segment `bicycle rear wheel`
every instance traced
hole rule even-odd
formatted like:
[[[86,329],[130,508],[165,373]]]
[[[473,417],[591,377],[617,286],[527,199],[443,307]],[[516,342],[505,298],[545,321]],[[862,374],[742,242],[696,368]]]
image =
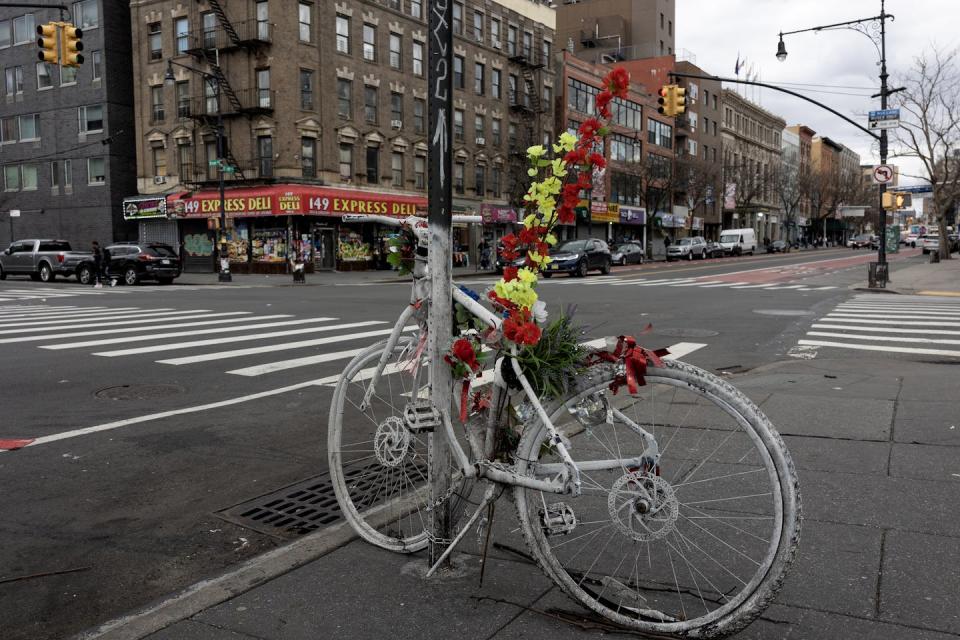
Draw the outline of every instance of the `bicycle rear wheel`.
[[[590,368],[568,395],[548,410],[554,423],[569,440],[574,461],[621,460],[642,455],[645,445],[636,425],[655,436],[661,455],[658,465],[623,466],[583,472],[581,496],[559,496],[517,486],[515,496],[522,529],[536,561],[572,598],[608,619],[634,630],[688,637],[716,637],[730,634],[749,624],[774,597],[795,554],[800,532],[800,495],[794,466],[779,436],[756,406],[727,382],[688,364],[667,361],[664,367],[651,367],[638,394],[613,397],[608,391],[615,370],[609,365]],[[549,445],[546,429],[539,420],[529,423],[517,448],[517,472],[542,479],[557,468],[539,470],[541,464],[560,461]]]

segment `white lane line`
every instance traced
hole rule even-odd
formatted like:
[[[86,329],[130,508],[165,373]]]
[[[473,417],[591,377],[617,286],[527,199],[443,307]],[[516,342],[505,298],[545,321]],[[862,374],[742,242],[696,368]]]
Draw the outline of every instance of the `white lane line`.
[[[673,279],[662,282],[651,282],[635,284],[634,286],[641,287],[652,286],[675,285],[687,282],[694,282],[694,279]]]
[[[319,364],[341,359],[351,358],[365,350],[365,348],[341,351],[306,357],[292,359],[232,370],[225,373],[242,376],[253,377],[275,372],[288,370],[294,368]]]
[[[154,339],[154,336],[148,333],[152,331],[165,331],[169,329],[200,326],[216,325],[240,322],[249,322],[292,317],[286,314],[279,314],[263,316],[249,316],[250,312],[225,312],[218,315],[219,320],[207,320],[192,322],[176,322],[168,324],[113,328],[100,330],[70,332],[59,334],[46,334],[22,336],[11,338],[0,339],[0,344],[31,342],[40,342],[77,337],[85,337],[103,335],[114,335],[120,333],[143,333],[134,339],[145,341]],[[234,316],[226,319],[222,316]],[[210,317],[205,315],[196,317]]]
[[[293,330],[289,330],[228,336],[223,338],[215,338],[175,343],[163,343],[156,345],[101,352],[96,352],[92,355],[108,357],[114,357],[147,353],[153,353],[191,348],[235,343],[242,340],[250,341],[312,333],[335,331],[342,329],[366,327],[384,324],[384,321],[361,321],[334,325],[324,325],[317,327],[300,327]],[[273,345],[273,348],[281,349],[283,345]],[[305,321],[294,321],[293,324],[301,324]],[[239,327],[235,330],[243,330],[247,327]],[[271,347],[257,347],[268,350]],[[185,332],[185,336],[194,334]]]
[[[767,288],[771,286],[771,283],[767,282],[769,283],[747,285],[730,287],[736,289],[742,289],[763,288]]]
[[[47,313],[57,311],[73,312],[86,310],[90,309],[97,310],[109,309],[109,307],[101,306],[96,307],[64,306],[37,305],[28,307],[12,306],[0,308],[0,316],[12,316],[24,314],[43,313]]]
[[[65,330],[123,326],[161,322],[168,319],[172,321],[203,318],[210,318],[230,315],[247,314],[251,312],[236,312],[218,313],[207,310],[195,310],[193,311],[171,312],[152,314],[150,318],[143,318],[143,314],[136,316],[144,319],[135,319],[116,322],[98,322],[91,324],[73,324],[58,326],[48,326],[36,328],[28,328],[0,330],[0,335],[18,334]]]
[[[960,327],[960,323],[952,322],[930,322],[911,320],[892,320],[872,319],[839,314],[829,314],[825,317],[819,319],[822,321],[841,321],[847,323],[878,324],[885,325],[919,326],[940,327]]]
[[[838,288],[835,286],[820,286],[822,287],[812,288],[812,290],[830,290]]]
[[[697,281],[690,283],[677,284],[667,285],[673,287],[708,286],[715,286],[722,283],[719,281]]]
[[[875,335],[860,335],[847,333],[831,332],[810,331],[805,335],[812,336],[843,338],[848,339],[872,341],[915,343],[933,344],[960,345],[960,340],[952,339],[917,338],[897,336]]]
[[[114,312],[119,313],[133,311],[147,311],[139,307],[125,307],[119,308],[99,307],[91,309],[74,309],[63,311],[34,311],[22,313],[10,313],[0,315],[0,322],[8,322],[14,320],[41,320],[50,319],[81,318],[92,315],[100,315]]]
[[[837,310],[846,310],[862,312],[889,312],[908,311],[912,313],[921,313],[933,315],[955,314],[960,312],[960,305],[949,307],[925,307],[910,305],[886,306],[877,306],[855,305],[844,304],[837,307]]]
[[[869,351],[901,353],[927,355],[934,355],[960,357],[960,350],[947,350],[904,347],[882,346],[872,345],[852,344],[837,342],[809,340],[799,340],[798,344],[803,345],[825,347],[833,347],[858,350]]]
[[[214,334],[234,333],[256,329],[295,326],[335,320],[335,318],[317,318],[268,322],[257,322],[261,320],[271,319],[269,317],[259,317],[255,318],[238,318],[232,320],[242,322],[252,322],[256,324],[237,324],[227,327],[209,328],[153,334],[149,332],[143,335],[119,337],[70,343],[65,343],[39,346],[43,349],[56,350],[101,346],[134,342],[152,341],[170,338]],[[281,333],[237,335],[226,338],[222,342],[211,340],[199,341],[205,344],[216,344],[245,339],[256,339],[262,336],[296,335],[301,332],[317,331],[322,329],[305,328],[301,326],[300,329],[287,331]],[[161,331],[168,327],[156,327]],[[280,316],[286,318],[291,316]]]
[[[786,286],[768,286],[766,290],[786,290],[799,289],[804,287],[804,285],[788,285]]]
[[[142,318],[147,314],[166,315],[158,312],[191,313],[190,311],[177,311],[172,308],[159,308],[147,310],[140,309],[116,313],[112,311],[78,315],[71,314],[63,319],[54,314],[57,319],[46,319],[22,318],[9,322],[0,319],[0,329],[19,327],[47,326],[89,321],[96,322],[107,320]]]
[[[649,285],[680,281],[676,278],[665,278],[663,279],[625,279],[618,283],[614,283],[614,286],[639,285]]]
[[[883,319],[925,320],[938,321],[960,320],[960,314],[931,316],[931,315],[914,314],[906,312],[855,312],[839,310],[835,310],[830,314],[837,317],[843,317]]]
[[[945,335],[960,335],[960,331],[929,329],[911,329],[899,327],[884,327],[856,326],[840,324],[831,324],[815,323],[810,326],[813,328],[831,329],[880,333],[882,332],[900,334]]]
[[[722,282],[724,283],[706,285],[702,288],[707,288],[724,287],[728,286],[733,287],[735,286],[749,284],[746,282]]]
[[[694,352],[707,346],[705,343],[697,343],[679,342],[667,348],[671,353],[663,358],[667,360],[678,360]]]
[[[266,353],[277,351],[303,348],[353,340],[370,337],[389,335],[393,328],[333,336],[324,338],[271,345],[198,355],[157,361],[164,364],[181,365]],[[110,355],[111,352],[107,352],[94,355]],[[114,356],[119,352],[112,352]]]

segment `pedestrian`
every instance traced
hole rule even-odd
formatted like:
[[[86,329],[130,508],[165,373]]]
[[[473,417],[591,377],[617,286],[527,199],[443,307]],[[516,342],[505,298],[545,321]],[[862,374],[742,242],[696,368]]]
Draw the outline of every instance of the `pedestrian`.
[[[103,263],[103,253],[98,241],[92,241],[92,249],[94,265],[94,288],[102,288],[102,282],[101,278]]]
[[[766,236],[764,236],[763,241],[763,243],[765,247],[770,245],[770,238]]]

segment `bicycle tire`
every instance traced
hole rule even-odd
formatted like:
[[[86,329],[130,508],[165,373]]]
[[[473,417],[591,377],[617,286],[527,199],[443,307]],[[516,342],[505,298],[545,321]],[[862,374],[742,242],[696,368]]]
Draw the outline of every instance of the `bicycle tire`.
[[[794,465],[779,435],[754,403],[727,382],[689,364],[669,361],[662,367],[649,367],[638,397],[619,395],[611,401],[611,406],[640,407],[654,419],[636,423],[656,436],[663,456],[657,469],[626,468],[583,473],[584,491],[579,497],[551,495],[515,486],[515,501],[524,536],[537,563],[574,601],[631,630],[687,638],[710,638],[730,635],[751,623],[774,598],[795,556],[800,534],[800,492]],[[637,436],[621,419],[588,427],[570,416],[569,407],[591,406],[614,380],[614,367],[602,364],[587,371],[564,398],[547,407],[551,420],[571,442],[570,453],[578,463],[588,459],[591,448],[607,458],[615,448],[623,453],[616,460],[641,452],[635,448],[627,452],[623,434]],[[772,516],[759,515],[763,493],[700,499],[704,481],[735,488],[757,472],[737,470],[747,466],[749,451],[737,459],[737,453],[723,450],[728,442],[752,444],[768,481]],[[726,545],[712,561],[722,567],[739,553],[758,566],[742,578],[726,566],[725,570],[744,585],[737,594],[726,588],[730,577],[715,582],[689,561],[710,554],[699,545],[717,545],[704,532]],[[537,461],[556,461],[547,445],[547,429],[536,419],[525,430],[517,449],[516,470],[522,475],[535,475]],[[730,419],[726,428],[702,417],[711,410]],[[749,556],[752,536],[764,553],[761,563]],[[705,468],[723,473],[713,478],[691,480]],[[570,514],[579,519],[575,528],[565,532],[563,523]],[[772,528],[767,541],[758,527],[766,520]],[[700,461],[688,457],[699,450],[710,452]],[[609,434],[617,421],[623,425],[613,441]],[[671,613],[663,611],[665,602],[676,599]],[[618,562],[613,543],[616,537],[622,554]],[[660,409],[652,408],[653,400],[665,400]],[[732,528],[731,542],[719,537]],[[581,539],[581,548],[568,546]],[[590,501],[599,495],[600,505]]]
[[[381,548],[400,553],[412,553],[423,549],[428,542],[429,475],[427,467],[429,440],[426,434],[413,434],[406,426],[402,412],[414,389],[422,389],[427,377],[426,362],[422,360],[414,375],[408,373],[418,341],[416,337],[402,336],[395,346],[368,411],[360,410],[359,406],[370,371],[377,366],[388,340],[377,342],[355,356],[346,367],[335,388],[329,413],[327,454],[331,479],[342,514],[362,539]],[[472,486],[471,481],[460,481],[451,495],[451,520],[455,523]]]

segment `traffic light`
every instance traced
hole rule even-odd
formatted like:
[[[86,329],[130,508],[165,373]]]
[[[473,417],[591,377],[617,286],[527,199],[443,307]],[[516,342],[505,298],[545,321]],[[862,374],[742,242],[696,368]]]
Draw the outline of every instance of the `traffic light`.
[[[897,210],[912,207],[912,196],[908,193],[902,193],[890,191],[883,192],[882,205],[885,210]]]
[[[674,84],[662,86],[658,93],[660,97],[657,102],[661,105],[658,109],[658,112],[663,115],[670,116],[677,116],[685,112],[686,102],[686,90]]]
[[[62,28],[61,39],[61,50],[60,61],[62,66],[73,67],[78,67],[83,63],[84,59],[79,52],[83,51],[83,44],[81,39],[83,35],[81,29],[77,28],[70,23],[64,23]]]
[[[49,64],[58,64],[60,60],[58,46],[58,37],[59,23],[52,22],[36,26],[36,31],[39,36],[37,43],[39,48],[38,55],[38,59]]]

